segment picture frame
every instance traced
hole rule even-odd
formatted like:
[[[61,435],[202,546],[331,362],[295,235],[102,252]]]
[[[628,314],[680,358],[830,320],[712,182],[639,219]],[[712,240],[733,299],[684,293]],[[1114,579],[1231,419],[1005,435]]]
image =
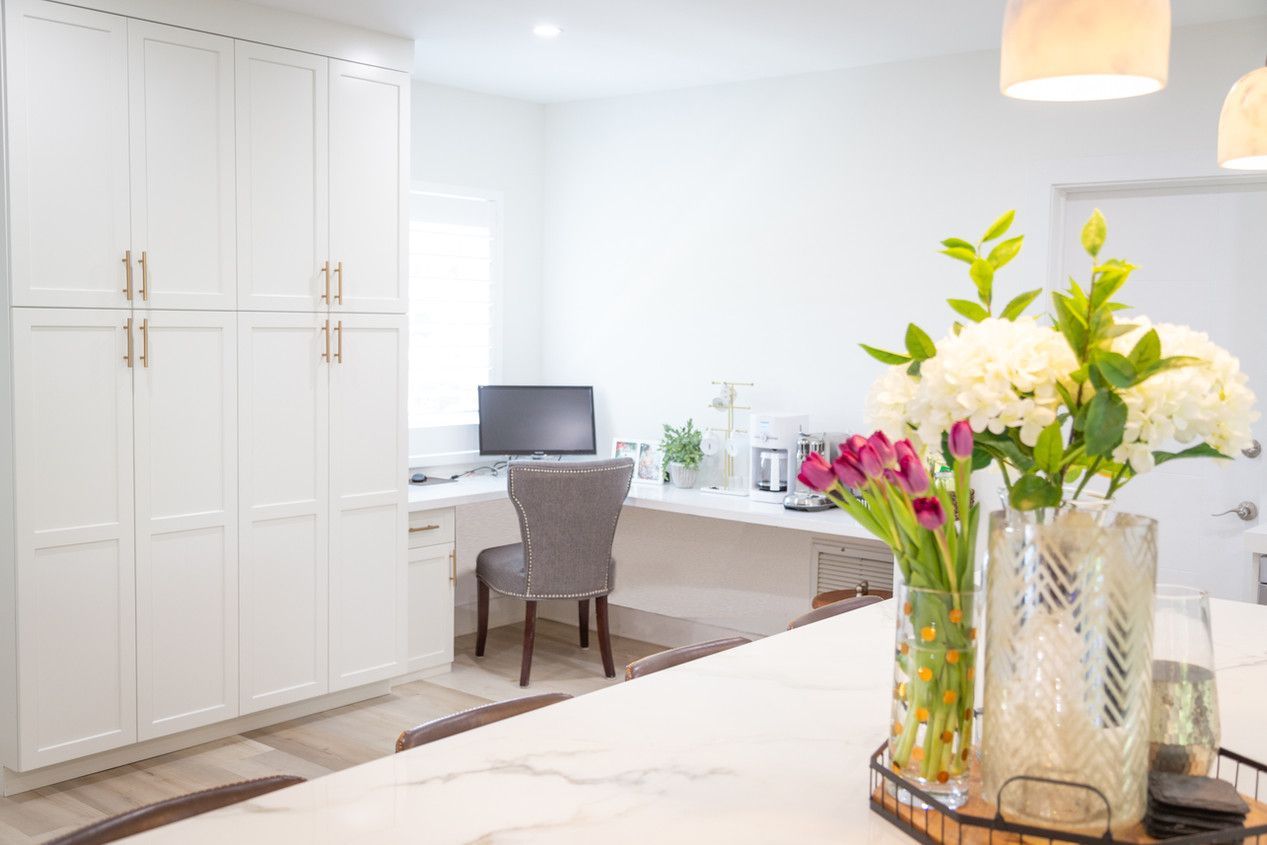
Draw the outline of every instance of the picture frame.
[[[612,452],[612,458],[629,457],[635,462],[633,482],[647,484],[664,484],[664,473],[662,457],[655,445],[648,441],[628,438],[614,438]]]

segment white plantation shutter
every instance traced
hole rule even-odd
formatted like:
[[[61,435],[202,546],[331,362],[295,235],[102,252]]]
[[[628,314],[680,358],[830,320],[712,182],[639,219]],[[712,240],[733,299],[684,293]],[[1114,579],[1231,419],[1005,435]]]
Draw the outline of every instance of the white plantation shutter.
[[[498,243],[498,205],[494,198],[416,189],[411,193],[410,236],[410,358],[409,425],[412,430],[477,424],[477,386],[494,381]]]

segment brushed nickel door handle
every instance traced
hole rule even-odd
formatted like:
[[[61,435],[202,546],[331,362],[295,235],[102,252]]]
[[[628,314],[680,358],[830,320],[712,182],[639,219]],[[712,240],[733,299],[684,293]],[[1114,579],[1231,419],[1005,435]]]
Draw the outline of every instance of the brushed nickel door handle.
[[[1225,515],[1234,514],[1242,521],[1252,521],[1258,518],[1259,510],[1255,503],[1248,501],[1242,501],[1234,508],[1211,515],[1216,517]]]

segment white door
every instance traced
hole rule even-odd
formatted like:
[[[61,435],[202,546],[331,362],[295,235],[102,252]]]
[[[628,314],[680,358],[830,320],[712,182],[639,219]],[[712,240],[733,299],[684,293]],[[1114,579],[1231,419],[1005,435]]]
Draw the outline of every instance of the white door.
[[[236,43],[238,302],[241,309],[314,311],[324,309],[331,277],[328,266],[328,60],[318,56],[240,41]]]
[[[239,464],[240,530],[239,556],[241,712],[247,713],[319,695],[327,691],[328,617],[327,594],[328,527],[329,369],[324,359],[328,341],[325,316],[270,313],[239,313],[238,318],[239,350]]]
[[[1080,228],[1095,207],[1103,210],[1108,222],[1108,239],[1101,257],[1124,257],[1139,267],[1118,298],[1134,307],[1123,315],[1144,314],[1156,322],[1178,323],[1209,334],[1212,340],[1238,357],[1263,408],[1267,397],[1267,348],[1262,341],[1262,315],[1267,313],[1267,240],[1261,236],[1267,216],[1267,184],[1221,181],[1201,185],[1125,186],[1081,190],[1067,196],[1063,211],[1060,278],[1087,279],[1090,261],[1077,244]],[[1265,459],[1238,457],[1233,461],[1185,460],[1168,463],[1130,482],[1118,497],[1121,509],[1159,519],[1159,581],[1197,586],[1221,598],[1254,601],[1257,579],[1250,554],[1243,549],[1243,532],[1257,523],[1240,521],[1235,515],[1211,516],[1245,501],[1260,503]],[[1258,438],[1267,442],[1267,433],[1259,422]]]
[[[9,152],[12,304],[19,305],[127,307],[124,253],[130,248],[128,135],[127,24],[125,18],[38,0],[10,0],[4,4]]]
[[[407,211],[410,102],[409,75],[342,61],[330,60],[330,256],[336,271],[334,308],[339,311],[405,313],[407,292],[407,248],[405,223]]]
[[[426,546],[408,549],[408,671],[412,672],[450,663],[453,659],[454,587],[454,545],[448,544]]]
[[[383,315],[333,315],[335,352],[331,372],[330,409],[331,511],[330,542],[330,689],[346,688],[402,674],[405,668],[407,579],[405,549],[407,533],[406,446],[406,317]]]
[[[128,744],[136,740],[134,593],[132,371],[127,361],[129,311],[12,309],[15,439],[16,538],[18,631],[20,765],[24,771]]]
[[[129,38],[132,242],[141,296],[137,303],[156,308],[233,308],[236,300],[233,40],[199,32],[135,20],[128,21]]]
[[[137,315],[137,365],[134,369],[136,504],[138,729],[142,740],[230,718],[238,713],[237,670],[237,420],[236,319],[227,312],[150,311]]]

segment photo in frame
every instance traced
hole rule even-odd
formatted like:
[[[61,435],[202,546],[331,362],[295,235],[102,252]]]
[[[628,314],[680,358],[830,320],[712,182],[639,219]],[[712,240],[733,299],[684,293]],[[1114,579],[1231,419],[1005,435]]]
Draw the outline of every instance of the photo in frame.
[[[664,484],[664,472],[660,452],[653,443],[643,440],[617,438],[613,441],[612,458],[629,457],[635,464],[633,481],[639,483]]]

